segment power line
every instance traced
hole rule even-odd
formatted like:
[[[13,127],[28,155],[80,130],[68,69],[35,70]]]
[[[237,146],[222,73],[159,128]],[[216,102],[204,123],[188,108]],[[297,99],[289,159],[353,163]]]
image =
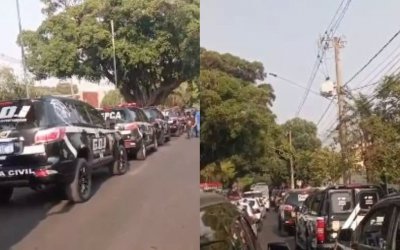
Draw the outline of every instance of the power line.
[[[371,64],[374,59],[378,57],[389,44],[400,34],[400,30],[398,30],[389,40],[389,41],[385,43],[373,57],[359,70],[342,86],[344,87],[352,81],[367,67]],[[328,103],[328,107],[326,110],[322,115],[319,120],[321,121],[324,117],[332,104],[334,99],[333,98],[329,104]]]
[[[371,64],[374,60],[375,59],[386,49],[388,45],[390,45],[393,40],[400,34],[400,30],[398,30],[389,40],[386,44],[382,47],[381,48],[366,64],[351,77],[344,85],[345,86],[353,80],[367,67]]]
[[[297,110],[295,116],[298,117],[308,97],[308,95],[311,89],[311,87],[314,81],[319,68],[322,62],[321,58],[324,58],[326,51],[328,48],[326,41],[325,43],[321,48],[319,52],[310,77],[307,85],[307,89],[303,96],[302,100],[299,105]],[[335,21],[334,21],[342,6],[344,2],[344,0],[341,3],[330,23],[324,35],[325,36],[324,40],[329,40],[335,33],[341,22],[342,21],[345,14],[346,13],[351,2],[351,0],[348,0],[344,8],[335,23]]]

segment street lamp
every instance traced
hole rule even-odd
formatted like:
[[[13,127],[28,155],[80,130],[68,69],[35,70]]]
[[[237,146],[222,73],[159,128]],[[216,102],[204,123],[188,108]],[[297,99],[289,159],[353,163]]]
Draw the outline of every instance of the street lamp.
[[[25,52],[22,44],[20,44],[21,53],[22,63],[24,75],[24,80],[26,92],[26,97],[29,98],[28,78],[27,75],[26,61]],[[18,20],[19,32],[19,37],[22,33],[22,28],[20,11],[19,0],[16,0],[16,4]]]

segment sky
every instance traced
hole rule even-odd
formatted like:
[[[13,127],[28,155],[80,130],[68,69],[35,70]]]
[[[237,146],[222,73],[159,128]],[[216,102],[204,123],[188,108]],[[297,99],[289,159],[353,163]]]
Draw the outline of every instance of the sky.
[[[239,0],[201,0],[201,46],[207,49],[225,53],[230,53],[251,61],[255,60],[263,63],[266,71],[276,74],[306,87],[309,80],[315,62],[318,49],[317,41],[327,28],[342,0],[253,0],[249,1]],[[400,16],[397,12],[400,8],[400,0],[353,0],[335,35],[342,38],[347,42],[342,50],[343,76],[344,83],[350,78],[400,29]],[[268,77],[265,81],[273,85],[277,97],[273,109],[277,116],[278,122],[283,122],[294,117],[305,91],[278,78]],[[400,37],[395,40],[357,77],[348,86],[352,88],[376,81],[386,72],[393,73],[389,69],[397,62],[391,60],[400,54],[400,50],[396,50],[400,43]],[[318,95],[310,93],[299,117],[317,122],[330,102]],[[327,53],[326,62],[327,73],[320,69],[311,88],[316,93],[328,75],[335,82],[334,54],[331,48]],[[328,130],[335,121],[337,113],[336,105],[332,107],[320,124],[319,129],[320,135]]]
[[[21,52],[16,42],[19,33],[17,9],[16,4],[16,0],[3,0],[1,5],[0,12],[1,19],[0,20],[0,34],[2,34],[0,41],[0,64],[14,68],[19,74],[21,66],[19,63],[15,63],[13,59],[21,60]],[[31,30],[36,30],[45,18],[45,16],[40,12],[43,6],[39,0],[19,0],[21,17],[22,29]],[[82,90],[90,90],[97,89],[108,90],[114,88],[107,85],[103,85],[100,87],[96,84],[81,81],[79,85]],[[42,82],[43,85],[54,85],[58,83],[58,80],[54,79],[50,79],[50,80]],[[74,82],[78,82],[76,79]]]

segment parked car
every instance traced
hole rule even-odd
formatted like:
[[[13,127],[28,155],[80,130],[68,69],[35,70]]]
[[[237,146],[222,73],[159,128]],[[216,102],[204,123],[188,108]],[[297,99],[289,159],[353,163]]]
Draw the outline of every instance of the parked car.
[[[143,110],[152,125],[155,127],[159,145],[162,145],[167,142],[170,141],[171,137],[170,131],[170,127],[164,116],[161,111],[154,107],[145,107],[147,108],[143,108]]]
[[[356,222],[360,222],[370,208],[380,200],[384,195],[382,188],[376,185],[350,184],[352,185],[340,185],[327,187],[325,190],[321,190],[311,194],[300,207],[295,208],[296,214],[296,223],[295,243],[298,248],[305,249],[329,249],[333,248],[340,228],[355,227]],[[357,206],[359,210],[357,218],[352,213]]]
[[[150,122],[144,112],[133,103],[122,104],[117,107],[111,107],[103,108],[100,112],[106,122],[107,122],[122,135],[128,154],[139,160],[145,160],[147,157],[147,153],[149,150],[158,151],[158,142],[155,127]]]
[[[294,234],[296,214],[294,210],[295,207],[299,207],[305,201],[309,194],[315,191],[315,189],[292,189],[287,191],[286,195],[285,195],[281,204],[278,209],[278,229],[280,233],[287,233],[290,235]]]
[[[264,195],[266,194],[260,191],[248,191],[243,193],[243,198],[257,198],[262,205],[265,209],[267,211],[269,211],[270,206],[268,205],[270,204],[268,196]]]
[[[92,172],[100,167],[108,168],[111,175],[123,175],[128,171],[129,165],[123,139],[120,133],[107,126],[102,116],[96,109],[85,102],[70,98],[56,97],[44,97],[0,102],[0,204],[8,203],[12,197],[15,188],[24,187],[29,187],[35,190],[42,190],[48,185],[54,185],[63,190],[68,200],[74,203],[85,202],[90,199],[93,191],[92,184]]]
[[[257,238],[253,231],[251,224],[246,217],[246,215],[222,196],[217,194],[209,193],[200,193],[200,250],[225,249],[245,249],[260,250],[262,249],[257,240]],[[270,250],[279,250],[274,248],[273,248]]]
[[[395,195],[382,199],[371,208],[359,223],[353,228],[350,226],[344,226],[340,229],[334,248],[335,250],[348,249],[392,249],[394,250],[399,248],[400,242],[399,212],[400,210],[400,195]],[[358,216],[360,211],[357,207],[353,210],[356,218]],[[355,218],[349,222],[348,225],[351,225]]]
[[[169,125],[170,131],[171,134],[178,137],[184,132],[184,125],[185,119],[182,119],[179,113],[175,111],[172,109],[168,109],[163,111],[163,114],[165,118]]]

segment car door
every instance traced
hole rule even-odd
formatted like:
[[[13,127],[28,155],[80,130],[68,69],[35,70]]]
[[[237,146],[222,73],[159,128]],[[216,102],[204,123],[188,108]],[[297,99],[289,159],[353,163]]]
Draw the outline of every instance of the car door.
[[[145,143],[146,146],[152,143],[152,139],[151,131],[149,127],[149,124],[147,123],[142,115],[137,108],[131,108],[133,109],[129,109],[131,113],[132,111],[137,120],[136,121],[143,136]]]
[[[97,128],[99,137],[95,139],[96,143],[94,143],[94,147],[102,152],[102,157],[100,159],[99,163],[103,164],[107,164],[113,160],[115,143],[115,130],[108,129],[102,116],[95,108],[85,103],[84,105],[88,113],[93,125]]]
[[[97,127],[93,124],[83,102],[75,101],[77,102],[71,103],[70,109],[77,117],[79,121],[79,124],[77,124],[80,128],[81,133],[80,134],[81,139],[85,144],[89,145],[89,148],[92,154],[92,166],[95,167],[99,165],[103,159],[104,155],[104,151],[103,148],[105,147],[104,143],[104,139],[100,140],[99,132]]]
[[[388,202],[386,206],[380,206],[370,211],[365,217],[357,228],[353,236],[352,244],[352,248],[356,247],[358,250],[381,249],[396,249],[392,247],[393,241],[392,235],[397,222],[396,217],[398,213],[396,207]]]
[[[315,235],[317,219],[320,215],[320,207],[321,207],[323,192],[319,192],[314,194],[312,199],[311,199],[309,207],[308,212],[305,218],[306,228],[306,245],[316,249],[317,246],[316,235]]]
[[[305,201],[300,208],[299,212],[297,213],[296,230],[298,241],[300,244],[304,244],[306,241],[306,223],[308,212],[310,202],[313,196],[312,193]]]
[[[150,122],[145,113],[140,109],[137,109],[135,110],[137,114],[140,118],[144,126],[145,131],[148,136],[149,144],[153,143],[153,141],[155,137],[154,127]]]

